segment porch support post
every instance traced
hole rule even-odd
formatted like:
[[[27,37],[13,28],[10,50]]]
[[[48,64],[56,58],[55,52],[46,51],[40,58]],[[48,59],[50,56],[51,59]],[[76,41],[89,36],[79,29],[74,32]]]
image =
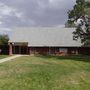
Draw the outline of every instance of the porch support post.
[[[13,54],[15,54],[15,46],[13,46]]]
[[[31,53],[31,47],[29,47],[29,56]]]
[[[21,46],[19,46],[19,54],[21,54]]]
[[[76,50],[76,55],[78,55],[78,47]]]
[[[29,54],[28,51],[28,47],[26,45],[27,50],[27,54]]]
[[[13,54],[12,43],[10,43],[9,46],[9,55],[12,55]]]
[[[50,54],[50,46],[49,48],[49,56]]]

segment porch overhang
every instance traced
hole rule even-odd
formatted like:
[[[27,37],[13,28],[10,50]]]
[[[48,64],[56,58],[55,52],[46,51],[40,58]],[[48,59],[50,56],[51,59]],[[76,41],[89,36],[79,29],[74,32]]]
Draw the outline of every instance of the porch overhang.
[[[28,46],[28,42],[10,42],[7,44],[12,44],[14,46]]]

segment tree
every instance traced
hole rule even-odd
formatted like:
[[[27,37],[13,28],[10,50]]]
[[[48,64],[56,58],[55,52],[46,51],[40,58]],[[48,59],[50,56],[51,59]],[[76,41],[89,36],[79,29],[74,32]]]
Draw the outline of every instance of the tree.
[[[89,46],[90,48],[90,25],[89,20],[87,15],[83,16],[82,18],[82,16],[77,20],[76,25],[77,23],[76,29],[77,30],[73,32],[74,35],[73,36],[74,40],[77,40],[79,37],[81,39],[81,43],[85,46]]]
[[[76,4],[74,5],[73,10],[69,10],[68,12],[68,16],[67,27],[74,27],[75,25],[74,26],[74,21],[76,21],[80,16],[85,15],[84,7],[86,6],[85,1],[86,0],[76,0]]]
[[[4,34],[6,35],[0,35],[0,45],[7,45],[9,40],[9,39],[8,35]]]
[[[80,37],[82,44],[82,45],[89,46],[90,46],[90,25],[89,18],[86,14],[85,10],[87,6],[87,2],[86,4],[85,0],[76,0],[76,4],[74,5],[73,10],[69,10],[68,14],[68,18],[67,25],[68,27],[72,27],[75,26],[76,23],[76,30],[77,31],[73,32],[73,36],[74,40],[78,40]]]
[[[89,7],[90,7],[90,2],[86,2],[86,6]]]

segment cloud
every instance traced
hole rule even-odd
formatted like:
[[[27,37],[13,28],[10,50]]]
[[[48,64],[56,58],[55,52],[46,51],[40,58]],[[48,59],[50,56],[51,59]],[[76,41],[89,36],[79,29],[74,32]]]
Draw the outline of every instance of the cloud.
[[[18,18],[18,14],[20,18],[21,14],[18,12],[17,11],[17,10],[6,5],[2,3],[0,3],[0,16],[12,16],[14,13]]]
[[[9,20],[11,16],[12,17],[15,17],[19,19],[20,20],[24,19],[23,18],[23,13],[22,13],[16,9],[8,6],[9,5],[3,4],[5,3],[0,3],[0,24],[7,23],[2,21],[4,21],[4,19],[5,19]],[[13,22],[12,21],[12,23],[13,23]]]
[[[7,34],[11,32],[11,29],[9,28],[0,27],[0,34]]]
[[[75,0],[0,0],[0,21],[2,26],[5,27],[16,27],[27,26],[25,27],[34,26],[56,26],[60,25],[65,24],[65,23],[67,19],[67,11],[72,8],[75,3]]]

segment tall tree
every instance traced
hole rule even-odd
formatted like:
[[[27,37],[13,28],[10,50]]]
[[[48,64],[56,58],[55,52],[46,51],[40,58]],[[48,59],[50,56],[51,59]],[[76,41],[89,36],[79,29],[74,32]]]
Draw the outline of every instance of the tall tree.
[[[4,34],[6,35],[0,35],[0,45],[7,45],[9,40],[9,39],[8,35]]]
[[[82,16],[84,17],[80,17],[77,21],[77,24],[76,31],[73,32],[74,35],[73,36],[74,40],[77,40],[79,37],[81,40],[81,42],[83,46],[87,46],[90,47],[90,24],[89,20],[87,16]],[[81,20],[81,21],[80,22],[80,20]]]
[[[85,0],[76,0],[76,4],[74,5],[73,9],[68,11],[68,20],[66,24],[67,27],[74,27],[75,25],[74,26],[74,21],[75,21],[81,16],[85,14],[84,8],[86,7]]]
[[[76,0],[76,4],[74,5],[73,10],[69,10],[68,15],[68,22],[67,20],[68,25],[67,23],[68,27],[72,27],[75,26],[74,22],[76,22],[76,31],[72,33],[75,34],[73,36],[74,40],[77,40],[79,37],[81,39],[82,45],[89,46],[90,46],[90,23],[89,18],[86,14],[85,10],[87,6],[87,2],[86,4],[85,0]]]

